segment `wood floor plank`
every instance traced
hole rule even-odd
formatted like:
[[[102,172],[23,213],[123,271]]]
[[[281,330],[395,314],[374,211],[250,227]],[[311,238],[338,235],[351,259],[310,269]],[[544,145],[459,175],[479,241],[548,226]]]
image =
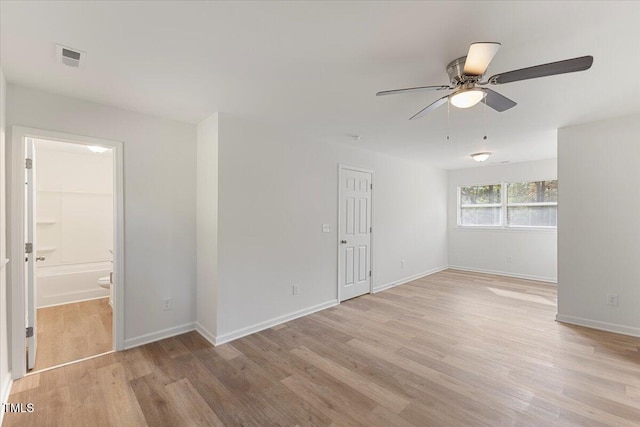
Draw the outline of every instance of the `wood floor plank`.
[[[189,380],[194,389],[198,392],[203,399],[225,425],[251,425],[254,421],[250,414],[244,414],[239,408],[238,402],[231,391],[217,378],[204,365],[198,357],[183,357],[175,359],[180,366],[184,373],[185,378]]]
[[[39,387],[40,383],[40,374],[34,374],[25,377],[19,381],[15,382],[12,388],[12,393],[19,393],[35,388]]]
[[[382,406],[386,407],[397,413],[402,411],[410,402],[405,398],[382,388],[375,383],[368,380],[355,372],[327,359],[321,357],[304,347],[292,351],[292,353],[308,361],[320,369],[336,378],[375,401]]]
[[[38,323],[37,334],[38,344],[34,372],[76,360],[111,351],[113,347],[112,330],[112,310],[107,298],[96,299],[37,309]]]
[[[154,373],[152,374],[134,379],[130,383],[148,425],[153,427],[170,426],[180,426],[187,425],[187,421],[181,417],[180,413],[166,390],[162,380]]]
[[[174,407],[176,407],[180,415],[186,422],[186,426],[201,427],[199,426],[223,427],[224,425],[198,392],[191,384],[189,380],[185,378],[168,385],[164,387],[175,403]]]
[[[30,414],[6,413],[5,426],[143,425],[164,426],[272,426],[640,426],[640,339],[555,322],[555,285],[519,279],[448,270],[372,295],[367,295],[214,348],[199,333],[191,332],[144,346],[44,372],[15,381],[9,401],[34,403],[37,412]],[[81,335],[100,319],[96,317],[67,337],[70,348],[90,347]],[[81,311],[76,307],[61,314],[66,322],[78,321]],[[59,333],[61,326],[52,321],[41,329],[46,333]],[[62,307],[43,314],[43,319],[55,319],[63,311]]]
[[[300,375],[296,374],[282,380],[283,384],[318,410],[328,415],[335,425],[366,425],[367,419],[366,414],[375,409],[376,405],[367,399],[358,398],[354,399],[355,394],[350,394],[349,396],[333,393],[328,389]]]
[[[190,353],[187,347],[176,337],[173,337],[160,341],[159,344],[170,358],[178,357]]]
[[[226,360],[230,360],[241,355],[242,353],[237,350],[236,349],[232,344],[223,344],[219,346],[216,346],[216,352],[221,355],[220,356]]]
[[[97,369],[97,375],[103,396],[103,403],[107,411],[108,417],[108,422],[110,426],[147,426],[145,418],[131,387],[127,381],[125,371],[122,364],[118,363],[102,367]]]

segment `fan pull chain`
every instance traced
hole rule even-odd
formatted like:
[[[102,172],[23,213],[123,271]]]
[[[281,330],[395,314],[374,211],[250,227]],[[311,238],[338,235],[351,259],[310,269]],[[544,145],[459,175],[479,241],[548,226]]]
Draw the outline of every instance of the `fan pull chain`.
[[[487,106],[486,102],[482,102],[484,103],[483,112],[483,121],[484,133],[483,140],[487,140],[487,129],[486,112]]]
[[[450,139],[450,103],[448,99],[447,100],[447,133],[446,138],[448,142]]]

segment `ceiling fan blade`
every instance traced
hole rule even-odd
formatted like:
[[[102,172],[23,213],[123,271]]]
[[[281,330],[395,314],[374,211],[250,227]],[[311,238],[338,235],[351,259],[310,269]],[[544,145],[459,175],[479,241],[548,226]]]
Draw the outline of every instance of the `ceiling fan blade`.
[[[444,104],[448,102],[449,95],[447,95],[437,100],[428,106],[421,110],[408,120],[412,120],[417,119],[422,117],[431,111],[432,111],[438,108]]]
[[[397,94],[411,92],[415,91],[434,90],[441,90],[452,89],[448,86],[444,86],[440,85],[441,86],[431,86],[417,87],[393,90],[383,91],[376,93],[376,96],[381,96]]]
[[[548,76],[587,70],[592,66],[593,60],[593,56],[584,56],[576,58],[535,66],[498,74],[490,77],[488,81],[493,84],[503,84],[523,80]]]
[[[478,42],[470,45],[464,66],[464,74],[475,76],[482,76],[485,72],[501,45],[500,43],[494,42]]]
[[[490,89],[483,89],[486,91],[486,95],[482,101],[487,105],[498,112],[502,112],[514,107],[518,104],[517,103],[506,97]]]

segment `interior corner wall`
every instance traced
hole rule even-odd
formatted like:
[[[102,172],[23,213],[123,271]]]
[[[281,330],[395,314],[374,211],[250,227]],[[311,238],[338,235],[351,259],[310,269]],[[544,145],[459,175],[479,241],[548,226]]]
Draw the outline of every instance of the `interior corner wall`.
[[[5,166],[6,156],[5,146],[6,136],[6,97],[7,87],[5,77],[0,67],[0,402],[7,402],[11,380],[9,357],[9,325],[7,301],[7,270],[6,265],[7,261],[6,232],[6,170]],[[1,424],[4,411],[0,415],[0,424]]]
[[[9,84],[7,95],[7,131],[14,125],[120,141],[124,147],[124,231],[125,287],[124,304],[125,348],[193,329],[195,320],[196,267],[196,125],[155,117]],[[173,298],[172,310],[163,311],[163,298]]]
[[[197,127],[197,194],[196,198],[197,258],[196,315],[196,327],[200,333],[214,343],[217,329],[217,291],[218,269],[218,112],[199,123]]]
[[[337,145],[302,140],[264,125],[224,114],[219,114],[219,127],[218,307],[217,340],[223,342],[317,309],[337,303],[337,268],[338,164],[343,164],[374,170],[373,215],[374,286],[381,289],[447,266],[446,171],[427,167],[421,163],[403,160]],[[322,224],[331,224],[331,233],[322,233]],[[299,295],[292,295],[293,284],[299,285]],[[401,260],[405,260],[405,268],[401,269]]]
[[[557,231],[553,229],[538,229],[532,230],[512,229],[465,228],[457,226],[457,192],[459,186],[555,179],[557,175],[557,159],[544,160],[452,170],[448,174],[448,194],[449,264],[451,268],[553,282],[557,281]]]
[[[640,114],[560,129],[558,145],[559,203],[559,254],[558,311],[557,320],[640,337],[640,241],[640,200],[638,196],[640,147]],[[607,305],[607,294],[617,294],[618,305]]]

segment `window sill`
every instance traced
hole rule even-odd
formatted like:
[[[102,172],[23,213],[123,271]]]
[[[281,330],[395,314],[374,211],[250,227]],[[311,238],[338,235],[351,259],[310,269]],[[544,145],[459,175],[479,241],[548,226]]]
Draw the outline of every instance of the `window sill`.
[[[540,232],[544,233],[557,232],[557,227],[515,227],[493,226],[461,226],[459,225],[454,227],[455,230],[468,231],[485,231],[508,232]]]

